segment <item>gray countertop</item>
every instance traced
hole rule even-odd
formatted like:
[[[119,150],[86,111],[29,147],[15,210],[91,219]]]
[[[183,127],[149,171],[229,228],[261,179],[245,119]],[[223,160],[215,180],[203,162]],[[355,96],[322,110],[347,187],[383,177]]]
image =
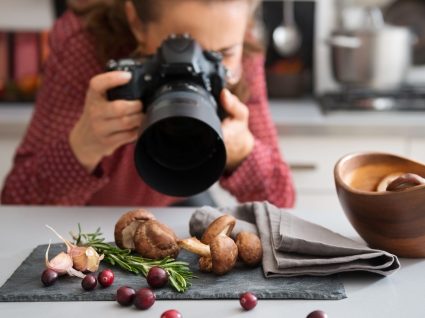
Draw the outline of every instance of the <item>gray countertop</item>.
[[[129,316],[159,317],[163,311],[172,308],[178,309],[185,318],[196,317],[210,318],[215,317],[283,317],[304,318],[310,312],[317,309],[324,310],[331,317],[365,317],[397,317],[422,318],[425,312],[423,307],[425,278],[425,259],[401,259],[402,269],[394,274],[385,278],[370,274],[361,273],[343,274],[341,278],[344,284],[347,295],[346,299],[333,301],[303,300],[262,300],[254,310],[247,312],[241,310],[238,300],[225,300],[157,301],[151,309],[142,312],[129,308],[122,308],[112,301],[55,302],[0,303],[1,317],[75,317],[83,313],[88,316],[105,318],[123,315]],[[125,207],[102,208],[98,207],[21,207],[1,206],[0,239],[2,243],[0,259],[0,284],[1,286],[37,244],[46,244],[51,238],[55,243],[56,239],[45,227],[45,223],[51,225],[60,233],[65,234],[76,228],[77,222],[81,223],[84,230],[93,231],[100,226],[107,240],[112,240],[114,224],[121,214],[130,209]],[[360,240],[341,211],[337,210],[332,211],[318,208],[314,211],[295,210],[297,215],[351,238]],[[180,237],[188,235],[188,221],[194,208],[156,208],[151,209],[159,220],[170,226]]]
[[[326,114],[322,113],[318,103],[313,99],[304,99],[302,100],[270,100],[270,106],[272,117],[278,129],[279,133],[287,135],[335,135],[372,136],[391,136],[421,137],[425,136],[425,112],[375,111],[334,111]],[[0,104],[0,133],[15,132],[24,130],[30,119],[33,109],[31,104]]]

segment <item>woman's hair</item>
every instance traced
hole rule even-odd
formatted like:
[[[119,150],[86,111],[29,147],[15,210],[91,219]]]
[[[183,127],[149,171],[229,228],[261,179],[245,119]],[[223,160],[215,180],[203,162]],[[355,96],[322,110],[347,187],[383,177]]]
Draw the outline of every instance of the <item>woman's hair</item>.
[[[87,29],[96,41],[96,49],[99,60],[103,63],[112,58],[120,58],[133,52],[137,49],[139,45],[132,33],[128,24],[124,8],[126,0],[106,0],[104,1],[99,1],[99,4],[80,14],[85,22]],[[139,17],[143,23],[147,23],[154,22],[160,19],[163,8],[169,0],[132,0]],[[263,48],[259,40],[251,36],[247,36],[244,41],[243,52],[244,56],[254,53],[262,52]],[[251,7],[251,16],[248,28],[252,29],[255,25],[254,13],[260,0],[195,0],[202,2],[225,1],[247,1]],[[232,92],[238,96],[241,100],[246,101],[248,94],[243,78],[241,81],[230,88]],[[171,0],[174,1],[188,1],[186,0]],[[79,12],[74,13],[79,14]]]

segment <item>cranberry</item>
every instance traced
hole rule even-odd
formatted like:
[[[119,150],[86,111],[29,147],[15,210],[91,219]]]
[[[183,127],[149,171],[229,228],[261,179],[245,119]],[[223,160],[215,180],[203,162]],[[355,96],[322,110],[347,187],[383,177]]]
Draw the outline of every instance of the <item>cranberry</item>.
[[[134,299],[134,305],[139,309],[147,309],[151,307],[154,303],[156,299],[156,297],[154,293],[151,289],[147,288],[140,288],[136,293]]]
[[[45,269],[42,274],[41,276],[41,280],[45,287],[46,286],[50,286],[54,284],[58,278],[58,273],[51,269]]]
[[[101,271],[98,276],[98,280],[100,284],[101,285],[106,288],[107,287],[111,286],[114,280],[114,274],[111,269],[106,269],[102,271]]]
[[[328,317],[326,313],[324,311],[318,310],[316,310],[314,311],[309,314],[308,314],[307,318],[326,318]]]
[[[172,309],[173,310],[168,310],[164,312],[161,314],[160,318],[182,318],[182,316],[180,312],[176,310]]]
[[[90,291],[94,289],[97,285],[97,281],[96,277],[92,274],[87,274],[83,279],[81,283],[83,289],[87,291]]]
[[[135,290],[127,286],[120,286],[122,287],[118,288],[116,295],[116,299],[119,304],[123,306],[128,306],[132,304],[134,299],[135,294]]]
[[[168,275],[166,271],[162,268],[157,266],[153,266],[149,271],[147,275],[147,282],[151,288],[159,288],[164,286],[168,281]]]
[[[242,307],[246,310],[250,310],[257,306],[257,298],[253,293],[249,292],[244,292],[240,297],[240,303]]]

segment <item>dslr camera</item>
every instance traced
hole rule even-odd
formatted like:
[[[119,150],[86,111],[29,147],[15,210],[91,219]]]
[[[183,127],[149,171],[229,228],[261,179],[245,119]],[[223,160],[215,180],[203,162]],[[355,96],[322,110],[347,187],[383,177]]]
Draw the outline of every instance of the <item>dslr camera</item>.
[[[223,172],[226,161],[226,152],[220,122],[226,116],[220,101],[220,92],[225,87],[227,71],[221,62],[222,56],[216,51],[203,51],[200,45],[188,35],[171,35],[161,45],[155,54],[143,60],[130,59],[110,60],[107,66],[108,71],[119,70],[131,72],[132,78],[128,84],[111,89],[107,92],[108,100],[142,100],[145,119],[135,146],[134,161],[138,173],[145,183],[161,193],[173,196],[190,196],[204,191],[217,181]]]

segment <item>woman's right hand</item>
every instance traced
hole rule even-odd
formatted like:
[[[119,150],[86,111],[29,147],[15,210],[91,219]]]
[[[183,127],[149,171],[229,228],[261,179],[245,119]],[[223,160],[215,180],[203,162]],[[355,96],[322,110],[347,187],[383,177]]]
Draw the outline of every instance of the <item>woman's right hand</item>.
[[[142,104],[140,100],[129,101],[123,100],[107,101],[106,92],[110,89],[127,83],[131,77],[131,73],[120,71],[114,71],[98,75],[92,78],[90,82],[85,101],[83,113],[71,131],[69,138],[71,148],[79,162],[80,162],[90,174],[104,157],[112,154],[116,149],[125,144],[135,141],[138,136],[138,132],[142,123],[144,116],[142,112]]]

